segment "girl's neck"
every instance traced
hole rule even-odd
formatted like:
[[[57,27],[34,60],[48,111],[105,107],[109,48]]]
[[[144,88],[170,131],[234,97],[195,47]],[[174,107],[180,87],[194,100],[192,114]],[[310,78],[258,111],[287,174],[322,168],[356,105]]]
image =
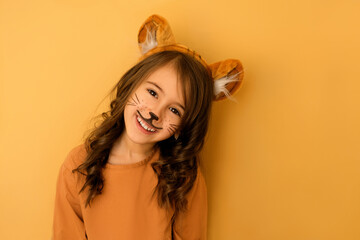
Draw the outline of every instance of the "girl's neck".
[[[149,156],[152,152],[155,144],[153,143],[144,144],[140,144],[132,142],[129,138],[126,137],[127,135],[123,133],[115,142],[111,150],[110,154],[113,159],[117,159],[118,163],[132,163],[140,161],[144,159]]]

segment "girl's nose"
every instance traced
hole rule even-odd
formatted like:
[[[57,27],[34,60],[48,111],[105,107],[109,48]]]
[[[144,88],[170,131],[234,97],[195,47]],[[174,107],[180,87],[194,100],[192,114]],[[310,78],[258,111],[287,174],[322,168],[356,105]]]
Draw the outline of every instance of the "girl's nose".
[[[149,112],[151,119],[155,119],[157,121],[159,119],[158,116],[156,116],[153,112]]]
[[[161,129],[163,128],[160,127],[161,123],[159,120],[159,118],[155,113],[151,112],[149,112],[150,116],[150,121],[156,128]],[[161,116],[160,117],[161,119]]]
[[[163,120],[164,108],[166,108],[164,104],[160,103],[159,103],[154,106],[153,106],[148,110],[152,110],[150,111],[149,112],[151,119],[154,119],[154,121],[161,121]]]

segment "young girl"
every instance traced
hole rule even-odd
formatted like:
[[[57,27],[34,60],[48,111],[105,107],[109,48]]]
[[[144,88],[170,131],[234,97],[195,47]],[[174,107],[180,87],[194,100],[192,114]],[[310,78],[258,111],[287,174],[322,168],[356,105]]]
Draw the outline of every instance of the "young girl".
[[[109,111],[102,114],[103,118],[101,125],[95,128],[81,145],[77,146],[70,151],[61,167],[57,183],[53,228],[53,239],[89,239],[94,240],[123,239],[127,240],[138,239],[206,239],[207,229],[207,193],[205,181],[199,166],[199,154],[203,146],[208,127],[211,107],[214,97],[214,88],[213,77],[200,58],[177,49],[161,48],[159,44],[151,51],[147,50],[142,60],[125,73],[113,89],[117,95],[111,102]],[[165,21],[161,17],[154,15],[147,20],[159,20]]]

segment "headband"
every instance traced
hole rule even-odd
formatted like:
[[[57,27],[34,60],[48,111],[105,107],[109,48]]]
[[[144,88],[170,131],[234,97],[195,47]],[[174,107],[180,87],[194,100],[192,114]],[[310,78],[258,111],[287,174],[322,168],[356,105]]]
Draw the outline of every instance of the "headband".
[[[140,61],[155,53],[163,51],[176,51],[184,53],[191,56],[200,62],[208,71],[211,76],[214,83],[214,89],[213,100],[217,101],[225,99],[226,97],[233,100],[232,96],[237,92],[242,84],[244,75],[242,63],[236,59],[229,59],[208,65],[204,59],[196,52],[181,44],[177,43],[169,25],[165,18],[158,15],[152,15],[146,19],[146,20],[139,29],[138,40],[139,47],[142,54]]]

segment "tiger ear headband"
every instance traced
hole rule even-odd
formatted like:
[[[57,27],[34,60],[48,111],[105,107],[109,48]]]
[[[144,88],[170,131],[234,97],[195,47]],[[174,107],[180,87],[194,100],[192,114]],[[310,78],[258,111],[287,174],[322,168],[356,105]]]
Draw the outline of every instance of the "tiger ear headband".
[[[227,98],[234,100],[233,96],[239,89],[242,84],[242,80],[244,75],[243,67],[240,61],[236,59],[229,59],[208,65],[204,59],[196,52],[181,44],[177,43],[169,25],[165,18],[158,15],[149,16],[139,29],[138,40],[139,47],[142,54],[140,61],[155,53],[163,51],[178,51],[184,53],[193,57],[197,60],[208,70],[212,77],[214,84],[214,89],[213,100],[216,101],[222,100]]]

